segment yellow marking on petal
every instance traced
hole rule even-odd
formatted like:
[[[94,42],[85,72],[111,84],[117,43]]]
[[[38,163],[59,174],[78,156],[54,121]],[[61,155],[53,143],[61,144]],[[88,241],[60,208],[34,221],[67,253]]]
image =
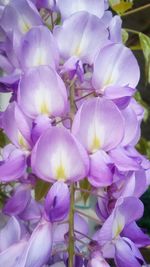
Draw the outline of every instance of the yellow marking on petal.
[[[104,86],[106,86],[110,85],[114,83],[114,80],[111,74],[105,82],[104,81]]]
[[[115,237],[120,236],[118,235],[122,232],[124,225],[120,224],[118,224],[115,232]]]
[[[113,230],[113,238],[115,238],[119,236],[123,229],[125,225],[125,220],[124,216],[123,216],[120,214],[118,214],[114,221],[112,228]]]
[[[18,134],[18,142],[21,148],[27,150],[28,150],[28,145],[25,139],[21,133],[19,131]]]
[[[64,167],[61,163],[57,169],[56,174],[56,178],[59,180],[66,180],[65,168]]]
[[[81,52],[81,49],[79,44],[76,49],[74,54],[77,56],[80,56]]]
[[[100,139],[95,135],[93,140],[91,148],[92,152],[93,152],[97,151],[100,147],[101,146]]]
[[[42,102],[40,106],[40,112],[43,114],[49,114],[49,111],[47,106],[45,102]]]
[[[28,22],[27,22],[25,18],[21,17],[20,20],[20,26],[23,33],[27,33],[31,28],[31,24]]]

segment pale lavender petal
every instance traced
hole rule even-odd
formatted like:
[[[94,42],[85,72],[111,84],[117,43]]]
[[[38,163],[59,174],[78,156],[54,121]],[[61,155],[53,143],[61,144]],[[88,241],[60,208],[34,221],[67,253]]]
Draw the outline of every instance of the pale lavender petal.
[[[42,115],[40,116],[39,116],[34,120],[33,127],[31,134],[32,139],[34,144],[35,144],[37,140],[38,140],[42,133],[44,133],[48,128],[52,126],[51,123],[52,123],[52,119],[48,118],[46,115]]]
[[[41,219],[43,212],[44,214],[43,207],[40,203],[37,202],[33,199],[31,199],[30,203],[27,205],[23,212],[19,214],[19,218],[23,219],[21,220],[29,221],[33,220],[35,221],[39,221]]]
[[[126,107],[123,111],[122,109],[122,114],[124,118],[125,124],[125,132],[124,137],[121,143],[122,146],[126,146],[128,145],[135,139],[137,132],[139,124],[137,118],[136,114],[132,108],[128,106],[129,107]]]
[[[34,148],[32,152],[31,160],[33,171],[41,178],[47,181],[51,181],[60,180],[64,181],[75,180],[73,181],[80,180],[88,174],[89,166],[89,161],[88,156],[86,152],[82,146],[66,128],[62,127],[63,128],[55,127],[51,127],[51,128],[46,130],[46,131],[39,139]],[[74,166],[74,168],[71,167]]]
[[[16,243],[20,240],[21,236],[21,230],[20,225],[17,219],[13,216],[14,217],[10,217],[10,218],[5,226],[0,232],[0,252],[4,251],[5,250],[15,243]],[[1,261],[1,256],[0,258],[0,263]]]
[[[98,190],[98,195],[101,197],[98,197],[96,207],[96,213],[98,217],[99,217],[102,222],[103,222],[107,219],[109,215],[109,211],[108,207],[109,201],[108,194],[103,188]]]
[[[0,180],[1,182],[5,182],[14,181],[18,179],[25,173],[26,167],[26,156],[18,149],[14,148],[13,151],[10,152],[9,156],[6,160],[1,162],[0,167]]]
[[[108,86],[106,90],[104,90],[103,95],[108,99],[110,99],[114,101],[117,106],[121,109],[123,109],[128,106],[129,102],[130,102],[131,98],[135,92],[135,89],[132,88],[127,86],[123,87],[121,87],[116,85],[114,86]]]
[[[124,131],[124,121],[122,116],[119,110],[113,102],[109,100],[103,98],[97,97],[86,101],[80,108],[76,114],[73,122],[72,131],[75,136],[76,136],[89,152],[95,152],[100,149],[107,151],[117,146],[121,141],[123,137]],[[86,136],[85,133],[85,128],[86,130]]]
[[[104,0],[75,0],[77,1],[71,0],[57,0],[57,4],[60,11],[61,15],[63,19],[68,17],[73,14],[80,11],[86,11],[100,18],[103,16],[104,12]]]
[[[57,44],[51,32],[47,27],[43,26],[39,26],[37,27],[33,27],[25,36],[22,41],[21,47],[20,50],[20,57],[21,67],[24,69],[41,65],[47,65],[51,66],[55,68],[58,64],[59,60],[59,56],[57,46]]]
[[[17,215],[21,213],[25,209],[29,202],[31,198],[31,193],[30,186],[28,185],[22,185],[24,184],[20,185],[16,188],[14,193],[12,197],[10,197],[4,206],[3,211],[5,214],[12,215]]]
[[[15,102],[12,102],[12,103],[8,105],[8,107],[4,113],[4,115],[3,113],[2,123],[4,130],[8,137],[12,142],[14,144],[18,147],[24,150],[26,150],[30,149],[31,145],[31,136],[30,138],[31,132],[31,127],[32,123],[30,119],[26,117],[18,106],[19,105]]]
[[[115,217],[113,225],[114,226],[113,233],[114,231],[115,230],[117,230],[121,232],[123,230],[124,226],[142,217],[144,211],[144,207],[143,204],[138,198],[134,197],[125,197],[127,198],[122,198],[118,199],[116,203],[116,207],[114,211],[115,213]],[[115,229],[115,227],[117,225],[119,225],[119,229]],[[114,233],[112,234],[116,236],[116,234]],[[119,223],[119,220],[122,220],[122,222],[120,221]]]
[[[116,243],[115,244],[115,263],[116,263],[118,267],[140,267],[144,264],[144,260],[139,251],[137,254],[138,249],[137,249],[132,242],[132,248],[131,246],[131,241],[129,244],[128,239],[118,239]],[[133,252],[133,247],[134,247],[136,251]]]
[[[140,75],[139,67],[137,62],[136,59],[132,53],[130,49],[121,44],[112,44],[103,48],[100,52],[96,58],[94,65],[94,69],[92,81],[95,89],[103,93],[107,88],[108,86],[117,85],[117,87],[122,86],[122,87],[127,86],[135,88],[138,83]]]
[[[35,118],[42,114],[46,114],[48,116],[57,116],[61,115],[65,113],[67,108],[67,95],[65,86],[62,80],[58,74],[51,68],[47,66],[38,66],[40,67],[29,69],[22,77],[19,85],[18,94],[18,102],[20,106],[26,115],[32,118]]]
[[[15,31],[16,34],[21,33],[19,34],[23,34],[25,33],[33,26],[40,25],[42,24],[42,20],[35,6],[31,1],[27,0],[23,0],[19,1],[12,1],[6,6],[2,15],[1,22],[1,26],[7,34],[11,37],[11,34]]]
[[[134,221],[137,220],[142,217],[143,213],[143,205],[141,201],[138,198],[134,197],[128,197],[124,198],[119,198],[114,209],[110,216],[107,219],[104,223],[100,230],[97,231],[94,235],[94,239],[98,241],[100,243],[99,244],[103,245],[107,242],[113,240],[111,239],[117,238],[122,232],[125,226]]]
[[[22,241],[17,243],[11,246],[6,250],[0,253],[0,267],[4,267],[5,266],[10,267],[14,267],[14,266],[16,267],[19,259],[24,251],[25,247],[26,247],[27,241],[25,240]]]
[[[136,156],[132,156],[127,150],[121,147],[117,147],[119,148],[114,149],[109,152],[109,154],[118,170],[123,171],[137,171],[141,168],[140,165],[141,161],[140,157]]]
[[[29,240],[22,256],[19,260],[18,265],[15,266],[18,267],[40,267],[44,265],[42,264],[46,264],[49,258],[51,253],[52,239],[52,227],[51,223],[47,222],[43,220],[43,221],[40,222],[34,230]]]
[[[46,216],[49,221],[53,223],[54,222],[60,221],[64,220],[67,216],[69,212],[70,204],[70,193],[67,185],[64,183],[60,181],[59,181],[55,183],[54,183],[50,189],[46,197],[45,202],[45,206]]]
[[[112,168],[112,163],[111,159],[104,151],[100,150],[95,153],[91,155],[90,156],[90,166],[89,177],[88,179],[91,184],[96,187],[105,186],[107,186],[111,184],[113,179],[113,174],[111,170]]]
[[[120,16],[117,15],[113,17],[110,23],[109,28],[110,40],[115,43],[121,43],[122,41],[122,35],[121,31],[122,21],[120,17]]]
[[[150,245],[150,236],[149,238],[148,234],[144,233],[140,227],[134,222],[131,223],[126,226],[125,227],[122,232],[121,235],[128,238],[138,247],[144,247]]]
[[[120,193],[122,197],[132,196],[139,197],[147,190],[146,175],[144,170],[140,170],[140,171],[135,172],[130,175],[124,182],[124,185],[123,185]]]
[[[105,11],[103,17],[101,19],[101,23],[102,21],[104,25],[108,28],[109,25],[112,19],[112,12],[110,11]]]
[[[96,16],[92,15],[87,12],[77,12],[65,20],[62,26],[57,26],[54,31],[54,35],[56,38],[60,53],[62,57],[62,58],[67,59],[73,56],[77,56],[79,58],[85,63],[87,63],[92,64],[96,54],[104,44],[107,40],[108,36],[108,33],[104,25]]]

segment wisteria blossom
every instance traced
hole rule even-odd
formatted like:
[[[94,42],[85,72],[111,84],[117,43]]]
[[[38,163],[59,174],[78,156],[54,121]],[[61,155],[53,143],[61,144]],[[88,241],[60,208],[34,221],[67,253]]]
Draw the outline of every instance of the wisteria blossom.
[[[60,266],[73,267],[114,267],[138,267],[147,266],[146,261],[141,253],[140,248],[150,245],[150,236],[138,226],[138,220],[143,216],[144,207],[140,198],[147,189],[150,183],[150,161],[135,148],[141,136],[141,123],[144,116],[144,109],[134,98],[140,77],[140,71],[138,63],[130,48],[126,47],[122,40],[122,21],[119,15],[113,15],[109,8],[108,0],[12,0],[0,2],[0,93],[11,95],[6,109],[0,113],[0,130],[5,136],[5,143],[1,149],[0,168],[0,195],[2,191],[2,204],[0,208],[0,267],[56,267]]]

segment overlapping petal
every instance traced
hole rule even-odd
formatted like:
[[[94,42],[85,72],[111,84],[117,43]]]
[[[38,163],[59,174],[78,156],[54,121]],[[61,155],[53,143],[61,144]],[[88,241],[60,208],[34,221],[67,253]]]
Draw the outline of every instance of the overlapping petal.
[[[60,181],[54,183],[50,189],[46,197],[45,202],[45,210],[47,219],[51,221],[52,223],[56,221],[60,221],[64,219],[68,216],[70,205],[70,193],[67,185],[64,183]]]
[[[119,110],[116,106],[112,101],[98,97],[93,99],[85,101],[76,114],[73,124],[72,131],[73,133],[80,141],[90,153],[95,152],[100,149],[107,151],[117,146],[121,141],[123,137],[124,133],[124,121],[122,116]],[[86,130],[86,135],[84,134]]]
[[[58,74],[51,68],[47,66],[38,66],[40,67],[30,69],[23,75],[20,81],[18,92],[18,102],[20,106],[26,115],[34,119],[40,115],[45,114],[48,116],[57,116],[61,115],[65,113],[67,108],[67,95],[65,86],[62,80]]]
[[[5,182],[14,181],[20,178],[21,178],[22,175],[24,175],[27,165],[26,161],[26,157],[25,154],[18,149],[11,145],[7,145],[7,147],[5,147],[5,149],[11,146],[11,149],[8,149],[9,151],[5,160],[1,161],[0,164],[0,180],[1,182]]]
[[[39,26],[37,27],[33,27],[23,38],[20,50],[20,57],[21,67],[24,69],[41,65],[47,65],[55,68],[58,65],[59,57],[57,46],[57,44],[52,34],[48,28],[44,26]]]
[[[96,58],[94,65],[94,69],[92,81],[95,88],[97,90],[103,93],[107,87],[112,86],[122,87],[126,86],[134,88],[137,86],[139,80],[140,74],[139,67],[135,57],[134,56],[131,51],[122,44],[111,44],[109,45],[104,47],[100,52]]]
[[[77,56],[79,58],[84,62],[82,63],[87,63],[92,64],[96,54],[104,44],[107,40],[108,36],[108,34],[107,30],[104,25],[96,16],[92,15],[87,12],[78,12],[74,14],[65,20],[62,26],[58,26],[55,28],[54,35],[56,39],[59,48],[60,54],[65,60],[73,56]]]
[[[57,0],[57,5],[61,13],[61,15],[63,19],[68,17],[73,14],[80,11],[86,11],[100,18],[103,16],[104,12],[104,0],[78,0],[74,1],[66,0]]]
[[[89,168],[89,161],[88,156],[86,152],[82,146],[73,136],[68,130],[62,127],[63,128],[52,127],[46,131],[39,139],[33,150],[31,160],[33,169],[36,174],[41,178],[48,181],[53,181],[58,180],[67,181],[74,180],[72,181],[80,180],[88,174]],[[71,167],[74,166],[74,168]]]
[[[18,264],[16,264],[16,267],[31,267],[35,266],[36,267],[40,267],[44,264],[46,264],[49,258],[51,253],[52,241],[52,227],[51,223],[43,220],[43,221],[40,222],[34,230],[25,248],[24,247],[24,251],[18,262]],[[43,244],[42,249],[41,248],[41,244]]]
[[[9,104],[6,110],[3,115],[2,120],[2,125],[8,137],[12,142],[16,146],[24,150],[29,150],[31,147],[32,142],[31,141],[31,133],[32,121],[27,117],[25,115],[19,107],[17,103],[15,102],[11,102],[13,103]]]

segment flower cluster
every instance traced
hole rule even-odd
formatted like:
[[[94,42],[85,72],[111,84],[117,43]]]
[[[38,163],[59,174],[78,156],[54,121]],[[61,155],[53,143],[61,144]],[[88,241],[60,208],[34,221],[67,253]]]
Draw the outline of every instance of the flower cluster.
[[[146,190],[150,182],[149,176],[150,162],[134,148],[140,137],[140,126],[144,112],[143,108],[133,98],[140,75],[139,66],[131,50],[122,43],[121,28],[122,23],[119,16],[113,16],[106,0],[14,0],[2,2],[0,6],[0,60],[1,64],[0,91],[6,94],[12,92],[8,107],[0,116],[0,125],[10,141],[1,151],[0,174],[0,183],[7,193],[7,197],[2,211],[0,220],[3,225],[0,231],[0,267],[34,267],[51,266],[56,263],[63,262],[64,266],[75,267],[109,267],[113,260],[117,267],[135,267],[146,266],[145,260],[141,254],[139,248],[150,244],[150,238],[137,226],[136,221],[143,216],[143,205],[139,198]],[[87,221],[80,213],[79,209],[73,210],[74,191],[80,191],[80,180],[86,181],[90,186],[90,194],[95,196],[96,202],[95,213],[98,230],[91,234]],[[37,201],[34,191],[41,179],[47,188],[44,199]],[[42,182],[37,189],[42,190]],[[72,247],[73,257],[71,250],[67,251],[68,247]],[[72,195],[70,199],[70,187]]]

